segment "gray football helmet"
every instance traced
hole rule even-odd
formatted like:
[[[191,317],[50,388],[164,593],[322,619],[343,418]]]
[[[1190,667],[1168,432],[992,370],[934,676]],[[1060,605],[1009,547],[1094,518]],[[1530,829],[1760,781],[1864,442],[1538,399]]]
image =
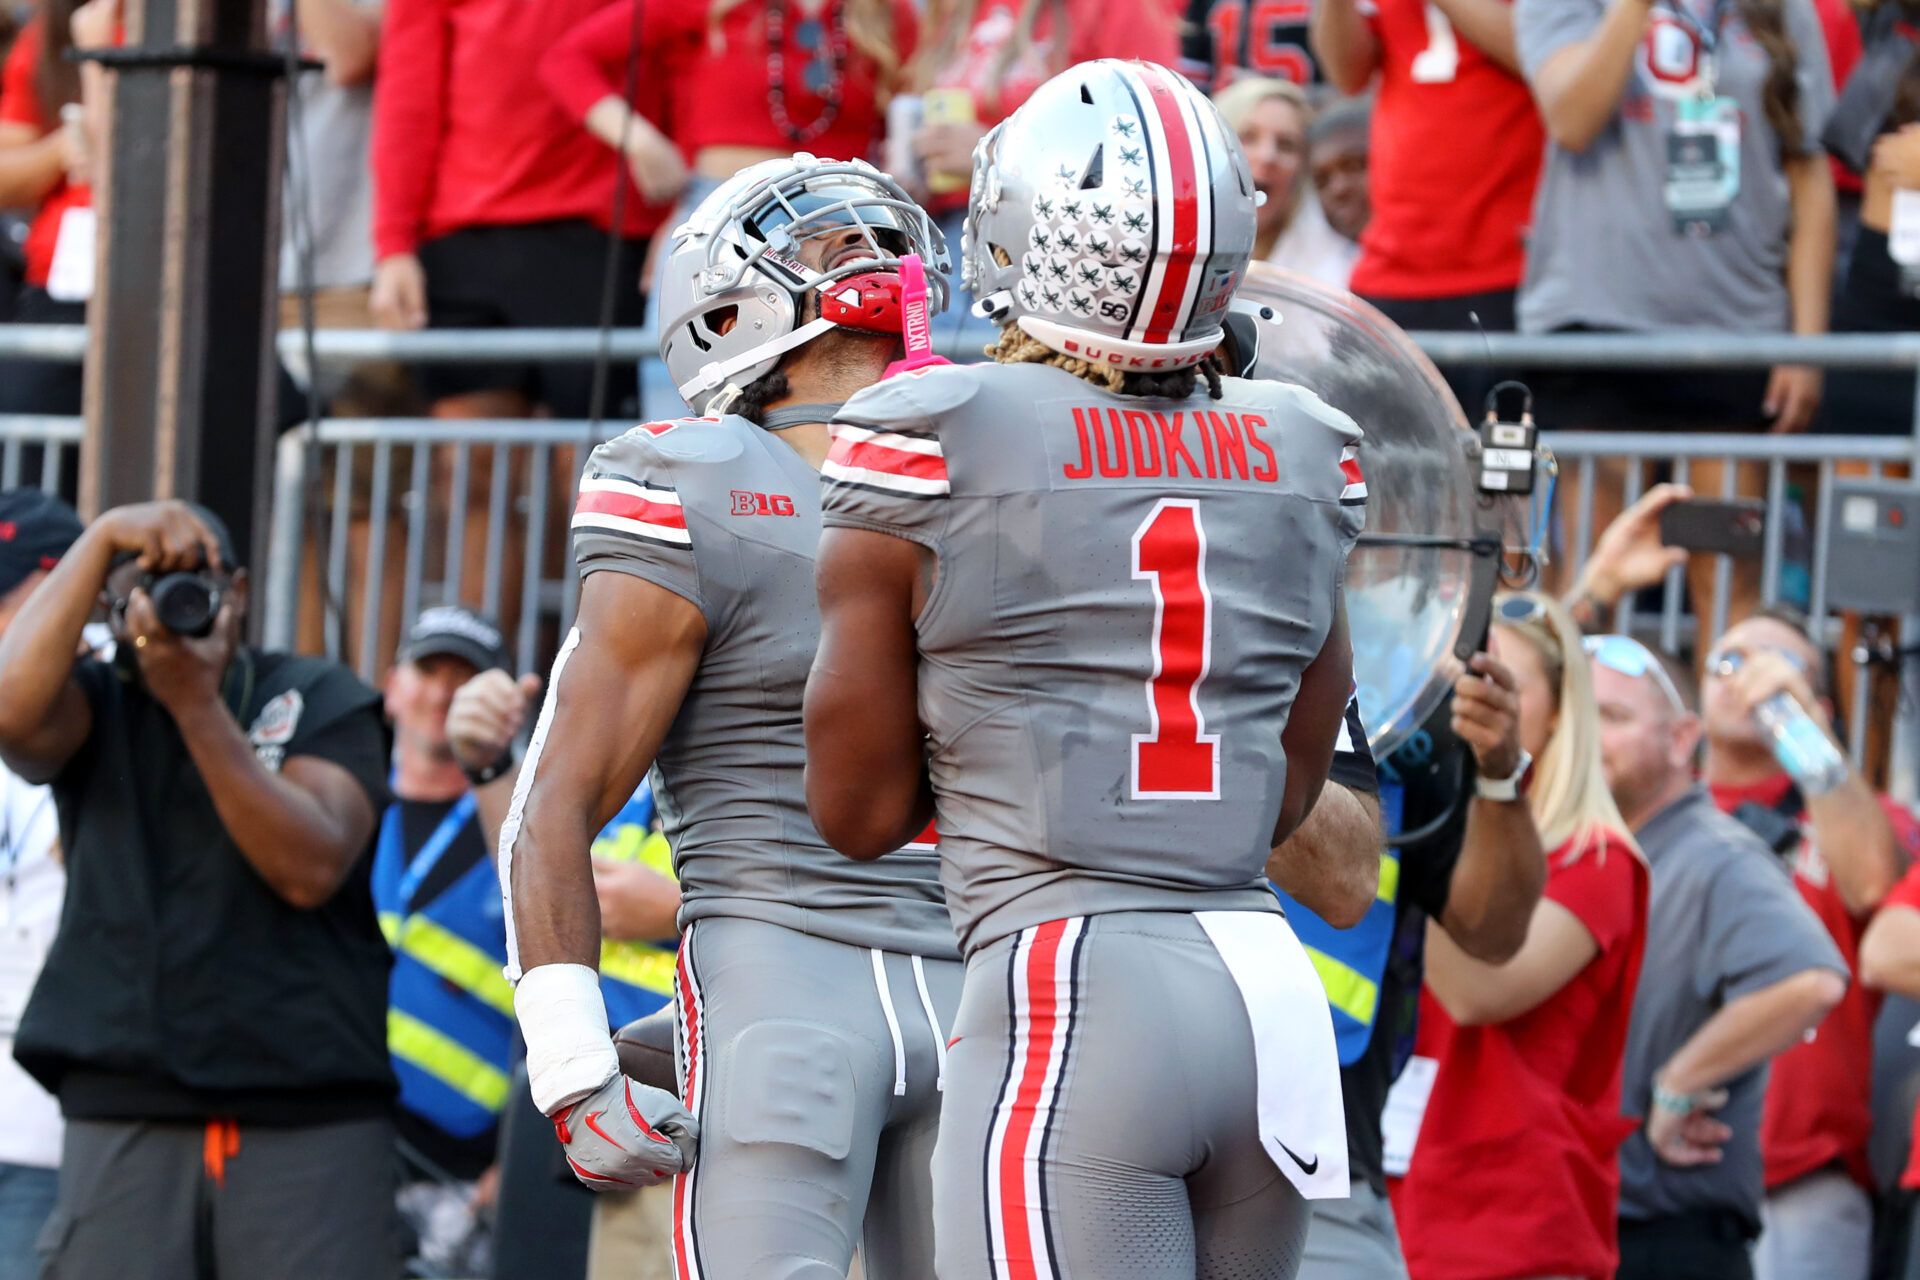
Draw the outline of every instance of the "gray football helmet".
[[[1250,261],[1254,241],[1256,196],[1247,162],[1235,136],[1206,97],[1181,76],[1156,64],[1105,59],[1076,65],[1050,80],[976,146],[964,244],[964,278],[981,315],[1019,328],[1055,351],[1131,370],[1163,370],[1196,364],[1221,343],[1223,318]]]
[[[773,369],[782,355],[844,321],[821,317],[802,323],[806,295],[848,278],[876,272],[897,272],[900,254],[919,253],[927,269],[930,312],[945,307],[950,263],[944,239],[929,217],[890,176],[861,161],[834,161],[800,153],[746,167],[711,193],[671,235],[658,283],[662,357],[681,394],[697,414],[724,412],[742,388]],[[841,233],[858,226],[865,244],[815,270],[802,261],[801,246],[810,238]]]

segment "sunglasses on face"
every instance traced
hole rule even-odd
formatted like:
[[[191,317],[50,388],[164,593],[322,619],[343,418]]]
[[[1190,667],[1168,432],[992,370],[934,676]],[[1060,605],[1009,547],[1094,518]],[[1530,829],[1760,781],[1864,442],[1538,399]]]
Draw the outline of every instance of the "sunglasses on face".
[[[1803,675],[1809,674],[1807,664],[1802,656],[1786,648],[1771,646],[1760,646],[1755,651],[1737,647],[1720,647],[1710,653],[1706,665],[1707,672],[1719,678],[1729,678],[1740,670],[1753,652],[1769,652],[1779,655]]]
[[[1592,661],[1617,673],[1635,679],[1651,677],[1678,714],[1687,714],[1687,708],[1671,678],[1657,658],[1645,645],[1629,636],[1610,634],[1586,637],[1582,645]]]

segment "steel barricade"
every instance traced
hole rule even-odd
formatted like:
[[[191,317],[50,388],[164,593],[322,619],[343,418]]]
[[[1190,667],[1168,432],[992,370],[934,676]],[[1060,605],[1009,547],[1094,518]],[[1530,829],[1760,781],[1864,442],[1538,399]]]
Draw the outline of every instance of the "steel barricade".
[[[84,435],[84,422],[82,418],[50,415],[0,414],[0,489],[10,489],[30,482],[50,494],[59,492],[66,477],[77,476],[80,446]]]
[[[392,654],[395,633],[427,606],[463,601],[507,622],[516,667],[523,672],[540,667],[555,645],[539,643],[543,623],[555,638],[571,625],[578,586],[564,540],[580,468],[593,447],[628,425],[549,420],[477,420],[339,419],[285,434],[277,447],[262,641],[271,648],[302,648],[302,606],[325,614],[322,641],[329,656],[348,659],[364,679],[375,680]],[[400,573],[397,595],[388,574]],[[517,583],[506,570],[518,563]],[[326,587],[314,596],[315,577]]]

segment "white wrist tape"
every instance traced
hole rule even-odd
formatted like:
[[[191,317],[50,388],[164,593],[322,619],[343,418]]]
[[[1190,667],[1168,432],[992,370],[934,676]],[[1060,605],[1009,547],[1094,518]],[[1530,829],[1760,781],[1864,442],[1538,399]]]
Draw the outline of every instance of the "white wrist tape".
[[[620,1071],[596,971],[581,964],[546,964],[523,972],[515,991],[515,1008],[527,1049],[526,1059],[532,1097],[541,1113],[550,1115],[598,1089]]]

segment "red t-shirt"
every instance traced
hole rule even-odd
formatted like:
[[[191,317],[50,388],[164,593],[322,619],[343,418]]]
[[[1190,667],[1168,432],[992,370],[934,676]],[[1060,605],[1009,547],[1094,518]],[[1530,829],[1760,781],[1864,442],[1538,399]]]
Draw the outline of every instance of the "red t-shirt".
[[[884,130],[879,67],[849,42],[841,78],[840,102],[831,122],[817,136],[797,143],[780,129],[770,110],[771,82],[766,5],[752,2],[735,4],[716,25],[709,20],[710,4],[694,0],[627,0],[601,12],[558,44],[542,68],[542,77],[570,115],[581,119],[595,102],[620,90],[631,39],[634,3],[641,3],[641,58],[636,83],[656,87],[667,131],[689,161],[706,146],[764,147],[840,159],[868,158]],[[805,131],[829,109],[809,83],[809,71],[818,62],[822,73],[832,63],[825,40],[805,48],[800,28],[809,21],[794,5],[785,9],[784,104],[792,128]],[[892,46],[902,66],[912,53],[918,30],[917,12],[910,0],[894,0]]]
[[[36,86],[42,42],[42,20],[36,17],[19,32],[0,70],[0,121],[27,126],[44,136],[60,124],[43,118]],[[62,218],[69,208],[84,208],[90,206],[90,188],[62,180],[44,196],[31,221],[24,247],[26,272],[25,281],[29,286],[44,287],[48,278]]]
[[[1863,38],[1853,7],[1847,0],[1812,0],[1824,36],[1835,94],[1843,90],[1850,75],[1863,53]],[[1836,158],[1829,158],[1837,188],[1842,191],[1857,194],[1863,190],[1863,179]]]
[[[1772,1060],[1760,1134],[1767,1188],[1773,1189],[1838,1161],[1863,1188],[1874,1186],[1866,1150],[1871,1128],[1872,1029],[1882,998],[1856,980],[1850,982],[1845,996],[1820,1024],[1812,1039],[1797,1043]],[[1794,856],[1794,884],[1831,935],[1853,975],[1857,975],[1858,946],[1871,916],[1852,916],[1838,892],[1802,811],[1794,816],[1807,832]],[[1773,808],[1788,795],[1792,780],[1783,773],[1751,787],[1710,787],[1715,804],[1726,813],[1747,801]],[[1879,799],[1893,826],[1897,840],[1911,856],[1920,857],[1920,827],[1904,808],[1884,795]]]
[[[1636,1125],[1619,1115],[1624,1051],[1645,941],[1649,880],[1647,867],[1620,835],[1608,832],[1572,861],[1572,841],[1551,852],[1545,896],[1575,915],[1596,941],[1599,953],[1560,990],[1523,1016],[1502,1024],[1466,1027],[1455,1024],[1429,992],[1423,993],[1416,1052],[1437,1059],[1438,1067],[1408,1174],[1389,1183],[1408,1268],[1415,1280],[1485,1280],[1546,1275],[1611,1277],[1617,1265],[1618,1148]]]
[[[1879,910],[1900,906],[1920,913],[1920,864],[1915,864],[1882,901]],[[1909,1159],[1898,1183],[1902,1189],[1920,1189],[1920,1108],[1916,1108],[1910,1141]]]
[[[1437,9],[1421,0],[1379,0],[1370,21],[1381,48],[1381,69],[1372,120],[1369,166],[1372,210],[1349,285],[1356,294],[1402,299],[1438,298],[1518,287],[1524,269],[1524,239],[1544,152],[1545,134],[1527,84],[1456,33]]]
[[[376,258],[414,251],[421,242],[467,227],[585,218],[604,228],[611,215],[613,184],[622,168],[612,151],[570,119],[537,83],[534,70],[544,51],[603,7],[605,0],[389,0],[385,4],[374,108],[372,163],[375,183],[374,234]],[[629,201],[626,234],[639,234],[648,213]]]
[[[1099,58],[1138,59],[1172,67],[1178,56],[1176,23],[1166,0],[1067,0],[1065,10],[1067,34],[1065,51],[1059,49],[1051,5],[1042,6],[1035,20],[1032,44],[994,80],[1007,44],[1017,33],[1022,5],[1014,0],[984,0],[954,58],[932,75],[929,89],[962,89],[972,97],[977,121],[986,129],[998,124],[1020,107],[1042,83],[1067,66]],[[965,191],[933,198],[928,207],[937,212],[966,205]]]

